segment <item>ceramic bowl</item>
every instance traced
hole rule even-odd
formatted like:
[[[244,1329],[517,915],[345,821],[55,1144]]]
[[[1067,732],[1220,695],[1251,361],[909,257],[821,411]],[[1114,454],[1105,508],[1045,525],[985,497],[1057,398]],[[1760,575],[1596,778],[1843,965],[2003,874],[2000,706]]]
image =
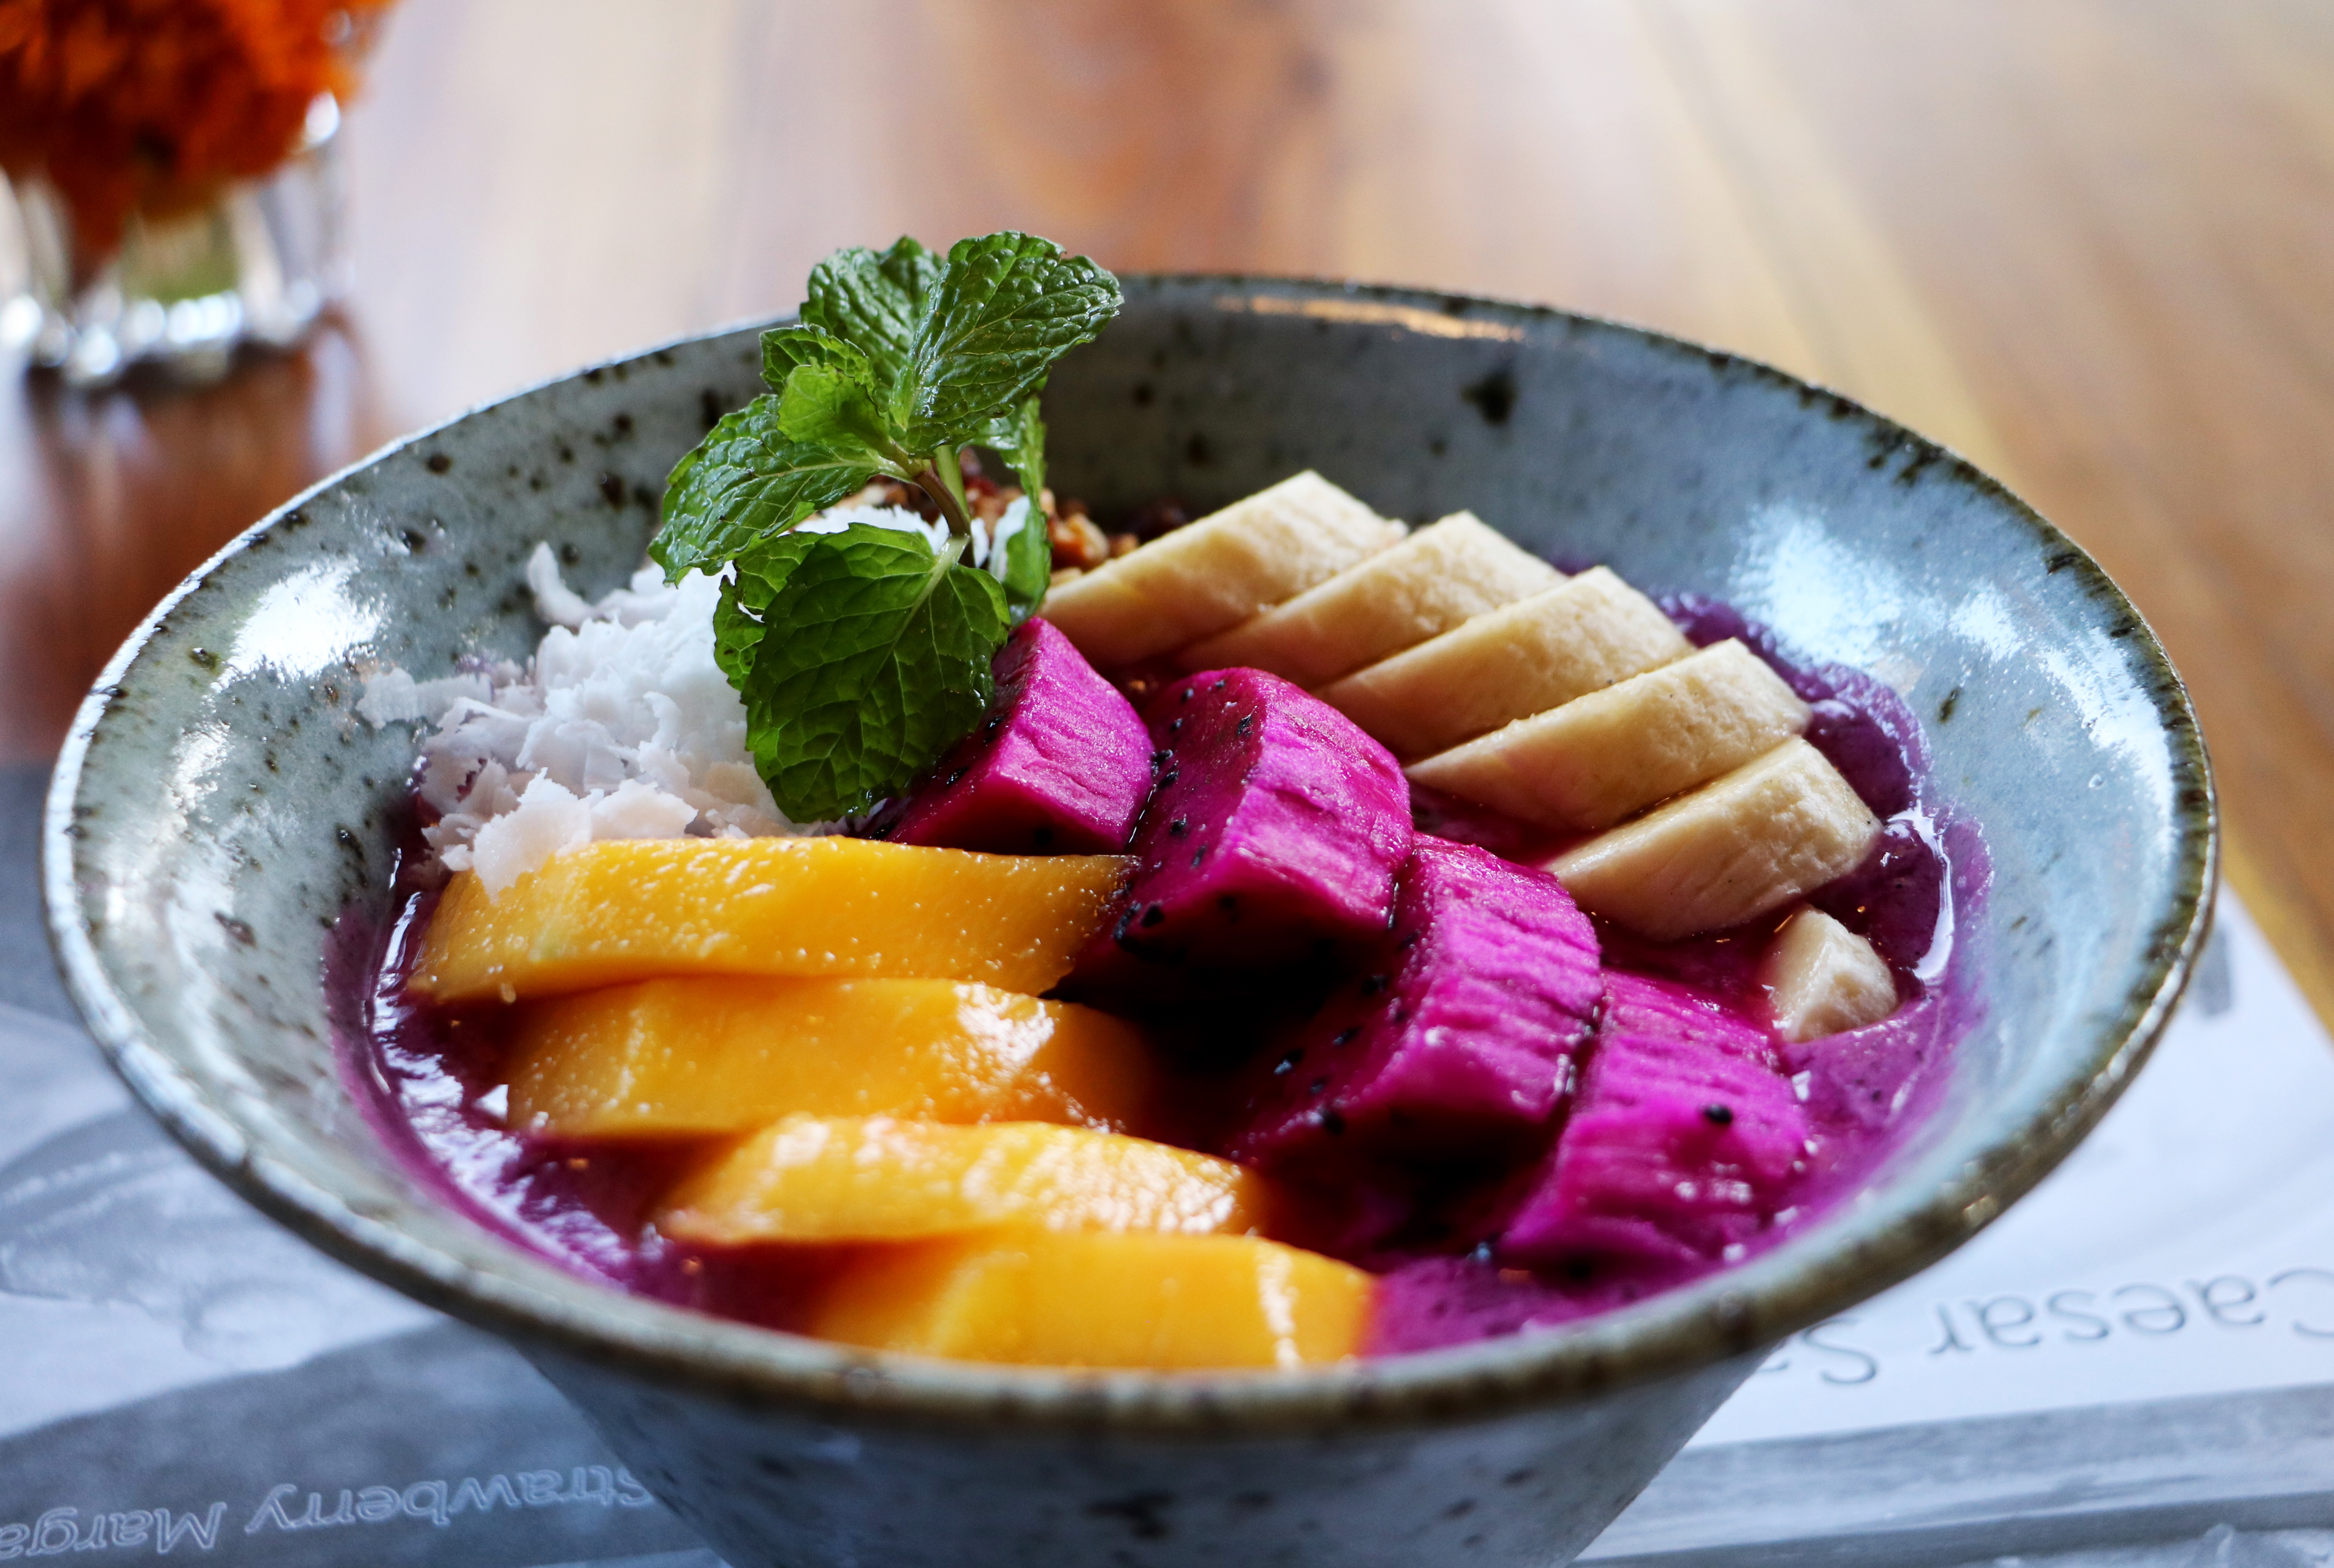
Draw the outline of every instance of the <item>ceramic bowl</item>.
[[[434,1202],[367,1126],[335,1050],[347,1027],[320,982],[328,946],[381,920],[414,736],[352,715],[368,660],[438,672],[463,655],[523,656],[538,637],[521,563],[540,539],[565,552],[571,582],[601,592],[639,563],[665,472],[718,416],[757,390],[756,329],[714,333],[556,380],[409,439],[308,492],[240,538],[174,593],[122,650],[82,708],[57,773],[47,821],[47,901],[62,967],[91,1027],[144,1102],[219,1177],[315,1245],[423,1301],[506,1336],[589,1415],[624,1461],[734,1564],[1560,1563],[1593,1538],[1780,1337],[1889,1285],[1967,1238],[2042,1176],[2097,1120],[2161,1033],[2205,930],[2217,840],[2208,765],[2185,690],[2130,603],[2069,540],[1967,463],[1846,399],[1728,354],[1555,311],[1411,292],[1224,277],[1137,277],[1104,339],[1065,361],[1048,396],[1057,486],[1109,510],[1172,494],[1201,509],[1314,466],[1387,513],[1422,520],[1463,506],[1554,557],[1604,561],[1647,590],[1716,594],[1774,628],[1800,657],[1862,667],[1897,687],[1928,726],[1940,791],[1982,825],[1992,883],[1960,917],[1983,1019],[1958,1048],[1934,1108],[1857,1201],[1746,1266],[1574,1328],[1306,1373],[1162,1376],[1004,1369],[867,1353],[709,1319],[584,1283],[508,1246]]]

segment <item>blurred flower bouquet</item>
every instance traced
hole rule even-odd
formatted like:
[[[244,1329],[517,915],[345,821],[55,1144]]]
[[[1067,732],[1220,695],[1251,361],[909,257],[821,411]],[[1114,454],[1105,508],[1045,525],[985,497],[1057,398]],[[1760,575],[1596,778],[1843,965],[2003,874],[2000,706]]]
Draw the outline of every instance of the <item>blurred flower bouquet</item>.
[[[14,209],[0,214],[0,335],[79,382],[106,381],[140,359],[161,359],[184,374],[217,374],[238,341],[291,342],[309,326],[340,284],[339,183],[332,144],[370,30],[390,0],[0,0],[0,161]]]

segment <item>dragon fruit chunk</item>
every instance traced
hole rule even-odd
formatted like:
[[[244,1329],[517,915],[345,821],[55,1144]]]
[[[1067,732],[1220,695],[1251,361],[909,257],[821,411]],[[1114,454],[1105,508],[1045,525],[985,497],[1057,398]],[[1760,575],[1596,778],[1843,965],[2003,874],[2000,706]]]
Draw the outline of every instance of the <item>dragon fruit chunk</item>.
[[[1471,1156],[1518,1143],[1546,1124],[1562,1099],[1605,988],[1594,928],[1551,874],[1501,860],[1483,850],[1421,834],[1401,875],[1393,928],[1381,938],[1359,978],[1344,986],[1316,1015],[1276,1043],[1250,1078],[1249,1119],[1231,1141],[1233,1156],[1285,1169],[1310,1156],[1411,1153]]]
[[[1794,1177],[1807,1167],[1808,1121],[1765,1034],[1684,986],[1634,976],[1608,973],[1605,1013],[1574,1107],[1551,1153],[1498,1245],[1501,1263],[1537,1267],[1579,1266],[1603,1258],[1683,1266],[1721,1261],[1731,1246],[1749,1242],[1785,1202]]]
[[[1395,877],[1413,841],[1407,783],[1392,754],[1343,716],[1286,679],[1250,669],[1203,671],[1162,689],[1146,707],[1157,784],[1129,848],[1137,863],[1120,919],[1089,949],[1071,984],[1080,994],[1128,996],[1174,990],[1207,976],[1268,969],[1308,958],[1326,947],[1369,938],[1385,930]]]
[[[895,842],[1011,854],[1114,852],[1121,849],[1151,787],[1151,744],[1142,721],[1128,700],[1095,673],[1066,636],[1040,618],[1017,628],[994,661],[997,695],[982,725],[955,747],[880,834]]]

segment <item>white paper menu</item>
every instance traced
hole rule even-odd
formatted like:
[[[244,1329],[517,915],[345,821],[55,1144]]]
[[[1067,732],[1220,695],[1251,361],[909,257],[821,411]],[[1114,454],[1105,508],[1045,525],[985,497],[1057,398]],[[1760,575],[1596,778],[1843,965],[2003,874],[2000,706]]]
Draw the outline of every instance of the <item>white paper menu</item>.
[[[2213,941],[2185,1005],[2152,1059],[2109,1114],[2059,1169],[1977,1239],[1918,1277],[1784,1345],[1694,1441],[1736,1442],[2126,1401],[2334,1383],[2334,1045],[2238,901],[2224,897]]]
[[[2239,902],[2224,893],[2214,935],[2182,1010],[2136,1082],[2069,1160],[1993,1226],[1932,1269],[1782,1345],[1587,1555],[1601,1564],[1946,1564],[2067,1563],[2069,1568],[2327,1568],[2334,1563],[2334,1044]]]

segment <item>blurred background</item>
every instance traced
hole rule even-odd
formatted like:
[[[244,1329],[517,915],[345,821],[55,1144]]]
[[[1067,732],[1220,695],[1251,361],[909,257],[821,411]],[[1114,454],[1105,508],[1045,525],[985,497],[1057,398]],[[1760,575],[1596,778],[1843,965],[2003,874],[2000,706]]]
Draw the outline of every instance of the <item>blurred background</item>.
[[[47,372],[0,374],[0,764],[40,769],[96,669],[153,601],[223,542],[296,490],[400,433],[580,363],[722,322],[791,310],[809,265],[836,245],[1026,227],[1120,268],[1342,275],[1528,299],[1642,322],[1763,359],[1866,399],[1999,474],[2101,558],[2162,635],[2200,700],[2233,825],[2232,879],[2325,1012],[2334,935],[2334,6],[2322,0],[402,0],[387,15],[341,132],[353,285],[297,349],[248,354],[207,387],[147,375],[92,391]]]

